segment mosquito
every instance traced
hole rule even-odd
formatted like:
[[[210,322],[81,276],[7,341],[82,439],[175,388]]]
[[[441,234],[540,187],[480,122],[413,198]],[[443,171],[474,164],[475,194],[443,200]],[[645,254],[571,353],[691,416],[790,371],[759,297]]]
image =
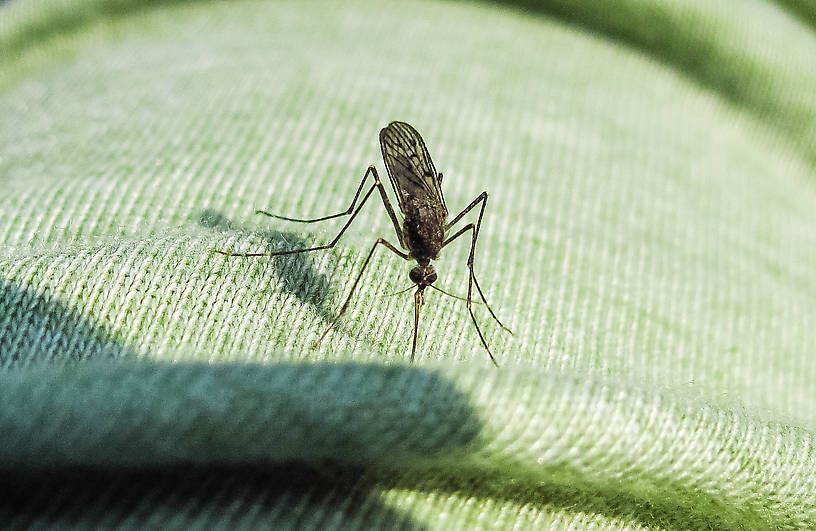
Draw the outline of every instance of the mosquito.
[[[415,261],[417,265],[410,270],[409,277],[417,288],[414,297],[414,325],[410,361],[414,362],[417,340],[420,309],[425,301],[424,290],[429,287],[452,297],[466,301],[467,310],[482,344],[494,365],[498,365],[477,322],[473,310],[473,285],[492,318],[506,331],[513,334],[498,318],[488,303],[474,273],[474,258],[477,241],[489,193],[484,191],[456,216],[447,222],[448,212],[441,188],[443,174],[437,172],[422,137],[412,126],[405,122],[393,121],[380,131],[379,138],[383,158],[403,219],[401,225],[374,165],[368,167],[348,208],[340,213],[314,219],[303,219],[286,217],[259,210],[255,213],[291,222],[315,223],[345,216],[350,216],[332,241],[325,245],[286,251],[263,253],[237,253],[214,250],[224,256],[255,257],[271,257],[329,249],[334,247],[376,189],[379,193],[386,211],[393,225],[401,250],[383,238],[378,238],[370,250],[347,296],[336,317],[315,344],[319,344],[347,310],[356,288],[376,249],[381,245],[406,261]],[[467,265],[469,271],[467,298],[457,297],[433,285],[438,276],[430,261],[438,259],[441,250],[466,233],[470,233],[471,241]],[[456,223],[477,206],[480,206],[477,222],[468,224],[448,236]],[[373,183],[357,204],[369,175],[373,177]]]

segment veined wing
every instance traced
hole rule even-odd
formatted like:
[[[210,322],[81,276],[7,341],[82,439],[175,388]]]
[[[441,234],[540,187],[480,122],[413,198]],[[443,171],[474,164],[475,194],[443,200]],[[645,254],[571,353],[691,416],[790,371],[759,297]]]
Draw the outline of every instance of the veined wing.
[[[426,198],[431,201],[439,204],[447,216],[447,211],[441,188],[441,179],[434,166],[425,144],[419,133],[410,125],[404,122],[395,121],[382,129],[379,136],[383,158],[401,210],[405,211],[404,205],[409,198]]]

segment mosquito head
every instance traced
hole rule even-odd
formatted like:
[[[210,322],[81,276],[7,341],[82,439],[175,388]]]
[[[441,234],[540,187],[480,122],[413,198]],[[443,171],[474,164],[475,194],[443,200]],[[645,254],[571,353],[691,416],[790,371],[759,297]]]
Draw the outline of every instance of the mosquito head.
[[[409,276],[412,282],[414,282],[421,290],[430,285],[437,280],[437,274],[433,267],[429,264],[419,264],[410,271]]]

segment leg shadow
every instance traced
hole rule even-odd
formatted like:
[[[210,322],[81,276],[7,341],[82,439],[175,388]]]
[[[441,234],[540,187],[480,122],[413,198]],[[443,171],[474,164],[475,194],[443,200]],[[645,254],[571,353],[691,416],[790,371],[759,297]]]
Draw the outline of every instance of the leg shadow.
[[[330,323],[336,315],[329,304],[330,284],[327,277],[315,269],[309,252],[266,258],[271,261],[274,271],[281,282],[284,290],[293,295],[301,302],[313,306],[321,317]],[[268,252],[277,252],[304,248],[314,245],[296,233],[273,230],[255,231],[234,223],[220,212],[207,209],[199,215],[199,224],[204,227],[225,232],[229,231],[259,235],[264,239]]]
[[[335,306],[332,302],[329,278],[314,268],[311,253],[300,253],[259,259],[270,260],[277,275],[286,291],[296,296],[301,302],[312,305],[326,325],[336,320],[339,304]],[[198,219],[199,225],[224,232],[237,232],[242,234],[259,236],[265,240],[268,252],[274,252],[306,248],[316,245],[297,233],[272,230],[252,230],[233,222],[220,212],[209,209],[201,212]],[[369,345],[377,341],[356,327],[350,328],[341,318],[334,326],[331,333],[342,332],[353,336]],[[362,261],[355,267],[361,267]],[[354,275],[360,270],[355,269]],[[327,252],[328,250],[316,251]]]

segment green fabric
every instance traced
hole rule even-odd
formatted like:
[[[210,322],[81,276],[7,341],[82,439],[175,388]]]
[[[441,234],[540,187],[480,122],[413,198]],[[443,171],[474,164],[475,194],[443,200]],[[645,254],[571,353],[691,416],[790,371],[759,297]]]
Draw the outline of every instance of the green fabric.
[[[153,2],[85,0],[13,0],[0,7],[0,475],[0,521],[5,526],[177,528],[380,528],[727,529],[816,528],[816,60],[816,24],[812,2],[789,0],[567,2]],[[376,236],[397,241],[376,195],[333,250],[271,259],[225,258],[210,249],[253,252],[299,248],[332,240],[342,220],[302,226],[253,214],[260,208],[291,216],[322,216],[346,209],[369,163],[384,173],[377,138],[380,127],[398,118],[421,131],[443,180],[448,208],[457,213],[485,189],[490,193],[476,255],[477,275],[495,312],[515,333],[506,335],[479,304],[475,313],[501,368],[492,368],[462,302],[430,290],[422,310],[416,363],[408,364],[413,314],[408,275],[409,265],[382,249],[376,253],[343,320],[316,350],[310,347],[336,315]],[[439,286],[460,296],[467,291],[467,241],[446,247],[438,263]]]

